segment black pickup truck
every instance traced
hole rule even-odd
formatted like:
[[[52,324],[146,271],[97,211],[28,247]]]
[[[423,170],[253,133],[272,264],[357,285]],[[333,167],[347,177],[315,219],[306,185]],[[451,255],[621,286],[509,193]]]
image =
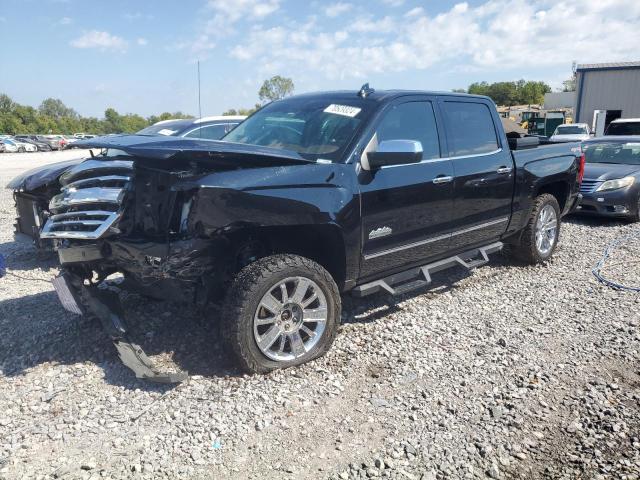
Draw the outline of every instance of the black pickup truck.
[[[218,303],[220,309],[202,309],[222,324],[223,340],[247,371],[264,372],[309,361],[329,350],[341,318],[341,294],[349,291],[359,296],[381,291],[398,294],[429,285],[433,273],[451,266],[474,267],[488,261],[488,255],[505,247],[518,259],[531,263],[545,262],[553,253],[559,238],[561,217],[575,207],[585,161],[578,143],[537,146],[538,138],[507,138],[492,101],[486,97],[411,91],[375,91],[365,86],[361,90],[300,95],[272,103],[254,114],[219,142],[136,136],[116,136],[82,141],[84,147],[103,149],[99,154],[67,170],[60,179],[61,192],[50,200],[50,215],[40,235],[55,242],[63,272],[54,282],[63,305],[72,312],[96,314],[110,334],[124,362],[140,377],[169,382],[180,381],[185,375],[158,373],[140,347],[128,339],[123,312],[114,288],[104,288],[117,275],[120,288],[167,300],[183,301],[205,306]]]

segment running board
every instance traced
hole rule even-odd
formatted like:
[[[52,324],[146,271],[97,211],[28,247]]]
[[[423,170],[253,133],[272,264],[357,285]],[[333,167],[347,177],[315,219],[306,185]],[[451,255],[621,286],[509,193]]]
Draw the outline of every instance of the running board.
[[[385,291],[392,295],[400,295],[413,290],[425,287],[432,283],[431,275],[437,272],[456,266],[460,266],[468,270],[481,266],[489,262],[489,255],[503,249],[503,242],[497,242],[492,244],[465,252],[442,260],[419,267],[417,267],[377,280],[361,285],[357,286],[352,290],[352,294],[357,297],[362,297],[382,291]]]

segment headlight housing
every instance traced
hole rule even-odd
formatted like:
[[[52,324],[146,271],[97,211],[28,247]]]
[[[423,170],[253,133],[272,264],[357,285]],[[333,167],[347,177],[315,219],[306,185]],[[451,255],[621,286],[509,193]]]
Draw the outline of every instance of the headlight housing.
[[[618,189],[627,187],[632,185],[635,181],[635,177],[629,176],[624,178],[608,180],[598,187],[596,191],[605,191]]]

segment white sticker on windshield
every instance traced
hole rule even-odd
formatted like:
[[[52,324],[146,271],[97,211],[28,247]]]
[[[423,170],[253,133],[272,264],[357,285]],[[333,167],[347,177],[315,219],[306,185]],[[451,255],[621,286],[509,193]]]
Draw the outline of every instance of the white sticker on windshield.
[[[345,105],[332,104],[325,108],[324,112],[329,113],[345,116],[353,118],[360,113],[361,109],[356,107]]]
[[[160,135],[170,136],[176,132],[176,130],[166,129],[161,129],[163,130],[159,130],[158,133]]]

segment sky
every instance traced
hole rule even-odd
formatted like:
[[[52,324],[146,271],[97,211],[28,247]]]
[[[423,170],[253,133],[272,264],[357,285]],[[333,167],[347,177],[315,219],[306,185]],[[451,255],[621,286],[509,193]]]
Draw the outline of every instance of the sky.
[[[58,98],[81,114],[102,117],[105,109],[111,106],[121,113],[157,114],[168,110],[197,114],[197,60],[201,67],[202,115],[216,115],[230,108],[251,107],[258,101],[257,92],[263,80],[277,74],[293,78],[297,93],[321,90],[357,89],[367,81],[376,89],[452,90],[477,81],[542,80],[558,89],[571,74],[571,62],[588,63],[640,60],[640,0],[341,0],[337,1],[255,0],[0,0],[0,46],[4,55],[0,67],[0,93],[6,93],[17,102],[37,106],[46,97]]]

